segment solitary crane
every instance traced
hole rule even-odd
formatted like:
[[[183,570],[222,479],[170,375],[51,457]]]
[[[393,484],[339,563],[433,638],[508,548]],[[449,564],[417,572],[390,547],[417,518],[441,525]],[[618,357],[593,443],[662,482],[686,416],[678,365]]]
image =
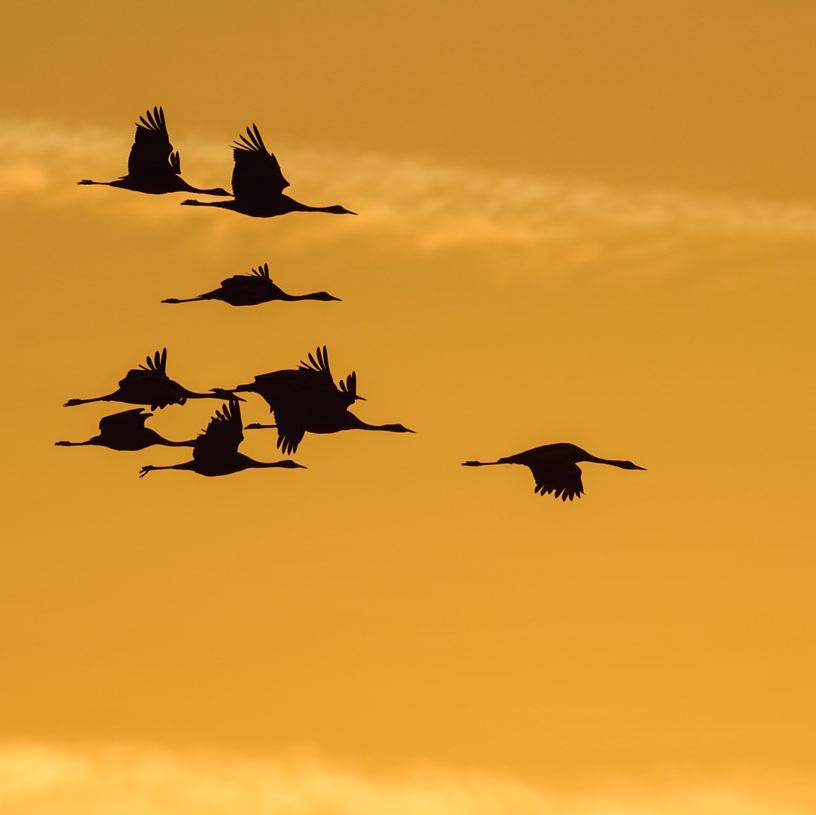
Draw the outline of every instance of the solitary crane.
[[[340,299],[324,291],[298,295],[290,295],[283,291],[270,279],[268,264],[265,263],[257,268],[253,268],[250,274],[235,275],[222,280],[218,288],[195,297],[183,299],[169,298],[161,302],[174,304],[208,300],[220,300],[232,306],[244,306],[255,305],[275,300],[288,301],[313,300],[326,301],[339,301]]]
[[[196,438],[193,448],[193,459],[176,465],[162,466],[147,465],[141,468],[140,478],[155,470],[189,470],[205,476],[212,477],[226,475],[250,468],[306,468],[289,459],[273,462],[259,462],[237,451],[243,439],[241,411],[237,399],[233,398],[214,414],[205,430]]]
[[[604,464],[630,470],[646,470],[630,461],[614,460],[599,458],[571,443],[557,443],[537,447],[517,454],[501,458],[493,462],[465,461],[462,466],[487,466],[499,464],[520,464],[528,467],[532,472],[535,482],[535,492],[542,495],[552,493],[556,499],[560,497],[564,501],[579,497],[584,492],[581,477],[581,469],[577,466],[579,462],[588,462]]]
[[[238,141],[233,144],[234,169],[232,177],[233,201],[204,202],[189,198],[181,204],[192,206],[212,206],[230,210],[253,217],[272,217],[293,212],[322,212],[334,214],[357,214],[337,204],[320,207],[303,204],[282,193],[289,186],[274,155],[267,150],[257,126],[246,127],[246,135],[240,134]]]
[[[116,413],[102,418],[99,423],[99,434],[83,442],[58,441],[54,444],[58,446],[77,446],[94,445],[120,451],[137,451],[153,445],[176,446],[193,446],[195,441],[173,441],[166,439],[152,429],[145,427],[145,421],[153,415],[142,408],[135,408]]]
[[[336,386],[331,372],[327,348],[322,346],[296,369],[278,371],[257,376],[253,382],[228,389],[234,392],[255,392],[266,400],[275,418],[275,425],[249,424],[246,429],[278,428],[277,446],[285,454],[296,451],[306,432],[323,434],[355,429],[407,433],[415,432],[399,424],[372,425],[362,421],[348,410],[354,402],[365,398],[357,394],[356,372],[352,372]]]
[[[155,352],[154,357],[146,356],[146,363],[128,371],[125,377],[119,381],[117,390],[110,394],[98,397],[83,399],[73,398],[64,403],[66,407],[100,401],[115,401],[150,406],[152,410],[174,404],[183,404],[189,399],[213,398],[220,399],[229,398],[229,394],[216,389],[209,393],[198,393],[190,391],[168,377],[166,373],[167,348]]]
[[[88,179],[78,181],[79,185],[105,185],[150,194],[160,194],[176,192],[189,192],[201,194],[228,196],[229,192],[222,188],[202,189],[191,186],[181,178],[180,153],[174,151],[169,139],[164,113],[162,107],[154,107],[153,111],[148,110],[136,125],[135,139],[128,158],[128,174],[110,182],[93,181]]]

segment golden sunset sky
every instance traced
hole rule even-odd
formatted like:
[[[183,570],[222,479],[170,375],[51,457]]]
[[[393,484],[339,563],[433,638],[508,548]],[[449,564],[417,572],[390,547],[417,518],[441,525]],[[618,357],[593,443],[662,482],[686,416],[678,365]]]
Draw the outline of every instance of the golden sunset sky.
[[[293,815],[733,814],[816,812],[813,459],[816,208],[815,5],[802,2],[386,2],[10,4],[0,62],[0,250],[4,274],[5,528],[0,588],[0,811],[14,815],[202,815],[247,812]],[[416,436],[367,433],[307,436],[295,457],[307,471],[253,471],[215,480],[169,471],[138,480],[139,466],[184,461],[186,451],[153,447],[140,453],[53,447],[55,439],[86,439],[115,404],[62,408],[67,397],[102,395],[147,354],[167,346],[169,374],[193,390],[232,385],[295,363],[325,342],[336,378],[357,370],[365,421],[405,423]],[[358,218],[298,214],[266,220],[178,206],[184,195],[155,197],[74,183],[81,178],[112,179],[124,173],[136,118],[162,104],[186,180],[197,186],[229,186],[232,139],[255,121],[300,200],[355,209]],[[491,459],[555,441],[572,441],[600,456],[635,460],[647,473],[584,466],[585,498],[571,505],[536,496],[526,468],[462,469],[465,458]],[[343,303],[163,306],[163,297],[193,295],[263,262],[287,292],[329,290]],[[205,401],[159,411],[150,424],[173,439],[200,431],[217,403]],[[262,460],[279,457],[270,431],[248,435],[244,451]],[[244,421],[271,421],[265,402],[249,397]]]

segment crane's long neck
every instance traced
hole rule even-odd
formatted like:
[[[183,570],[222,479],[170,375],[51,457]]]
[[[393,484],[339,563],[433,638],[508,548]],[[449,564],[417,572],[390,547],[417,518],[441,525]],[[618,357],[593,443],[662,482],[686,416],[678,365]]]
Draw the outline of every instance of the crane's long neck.
[[[334,207],[330,206],[314,206],[305,204],[298,202],[294,202],[298,205],[295,207],[296,211],[310,212],[314,212],[335,213],[336,211]]]
[[[398,432],[406,432],[406,428],[398,424],[389,424],[375,425],[367,423],[363,421],[349,411],[348,415],[349,429],[359,429],[373,431]]]
[[[222,196],[228,196],[231,194],[222,188],[198,188],[194,187],[182,179],[178,179],[181,183],[181,189],[187,192],[199,194]]]
[[[334,214],[354,214],[340,205],[318,206],[314,206],[302,203],[288,196],[283,195],[280,197],[287,202],[291,211],[308,212],[320,212]]]
[[[115,186],[115,181],[103,182],[87,179],[83,179],[76,183],[79,185],[100,185]]]
[[[290,301],[319,300],[325,299],[325,295],[323,293],[317,292],[302,294],[298,294],[294,295],[283,292],[280,298],[281,300]]]
[[[213,391],[209,393],[202,393],[192,392],[184,389],[184,397],[187,399],[200,399],[211,398],[223,400],[228,399],[232,396],[231,392],[221,389],[213,389]]]
[[[474,467],[483,466],[489,466],[501,464],[508,464],[515,463],[506,459],[503,458],[495,461],[485,462],[477,461],[473,460],[464,462],[462,466],[470,466]]]
[[[592,463],[597,463],[628,469],[630,468],[630,463],[622,460],[611,460],[597,457],[587,453],[585,457],[580,458],[579,461],[584,461]]]
[[[55,442],[55,446],[78,446],[95,445],[99,444],[99,437],[94,437],[88,440],[80,442],[60,441]]]
[[[173,441],[160,436],[156,442],[156,443],[164,446],[179,447],[185,446],[186,447],[191,447],[195,445],[195,440],[181,441]]]

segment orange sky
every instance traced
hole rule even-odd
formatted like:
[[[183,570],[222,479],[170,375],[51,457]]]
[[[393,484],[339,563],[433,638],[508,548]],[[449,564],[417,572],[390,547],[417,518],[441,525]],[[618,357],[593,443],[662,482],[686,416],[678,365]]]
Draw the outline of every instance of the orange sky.
[[[138,11],[85,4],[13,4],[1,62],[7,81],[0,110],[0,250],[7,277],[4,329],[6,422],[4,566],[0,572],[0,740],[43,744],[134,742],[256,756],[306,747],[364,773],[415,765],[507,773],[530,784],[612,776],[643,780],[662,766],[712,776],[729,771],[813,773],[814,683],[811,476],[814,411],[812,313],[816,240],[812,33],[816,10],[799,3],[534,3],[474,4],[390,3],[379,9],[351,0],[305,6],[145,4]],[[326,342],[337,377],[356,369],[367,422],[404,422],[417,436],[353,433],[306,438],[296,457],[308,471],[251,472],[212,481],[181,472],[136,478],[140,466],[181,460],[173,449],[130,453],[52,447],[53,440],[87,438],[111,405],[62,409],[66,397],[102,394],[147,353],[167,345],[169,374],[194,390],[231,384],[292,364]],[[255,120],[300,200],[347,205],[359,218],[300,215],[265,221],[177,206],[180,199],[74,186],[79,177],[112,178],[124,171],[136,116],[161,103],[188,182],[223,185],[231,173],[230,141]],[[533,496],[531,475],[519,469],[462,470],[460,460],[491,458],[562,439],[648,467],[646,474],[584,467],[585,499],[568,506]],[[196,293],[264,261],[284,290],[329,290],[344,301],[231,309],[216,302],[164,307],[161,298]],[[161,411],[152,426],[179,439],[204,426],[214,403]],[[273,436],[260,434],[245,443],[251,456],[274,457]],[[255,399],[244,407],[246,421],[268,420],[265,404]]]

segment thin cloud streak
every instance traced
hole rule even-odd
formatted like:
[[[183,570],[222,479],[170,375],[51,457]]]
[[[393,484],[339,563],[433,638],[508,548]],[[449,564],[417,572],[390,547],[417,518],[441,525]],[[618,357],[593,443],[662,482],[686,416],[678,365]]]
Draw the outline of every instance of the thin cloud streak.
[[[767,785],[752,779],[712,782],[675,780],[662,784],[608,783],[575,791],[550,790],[505,776],[430,768],[376,775],[342,769],[315,758],[244,759],[128,746],[65,748],[43,745],[6,744],[0,747],[0,810],[6,815],[74,815],[221,815],[252,812],[256,815],[514,815],[689,815],[813,815],[816,811],[816,794],[812,786],[794,782],[789,777]]]
[[[348,156],[278,146],[277,150],[298,197],[319,202],[343,200],[362,214],[341,230],[330,224],[308,233],[315,240],[335,240],[362,235],[405,240],[423,252],[453,247],[538,247],[585,241],[588,237],[602,241],[628,234],[646,238],[653,235],[774,238],[816,240],[816,208],[764,201],[704,197],[669,191],[626,191],[595,184],[509,176],[458,167],[445,167],[426,160],[372,155]],[[141,214],[151,219],[173,210],[181,218],[180,208],[146,207],[141,196],[102,196],[74,187],[78,178],[112,179],[123,171],[132,135],[129,128],[116,133],[97,128],[70,130],[52,123],[5,120],[0,127],[0,194],[45,196],[52,205],[104,206],[109,213]],[[198,184],[225,183],[233,169],[227,143],[217,144],[175,134],[182,156],[182,167]],[[233,219],[232,214],[208,213]]]

